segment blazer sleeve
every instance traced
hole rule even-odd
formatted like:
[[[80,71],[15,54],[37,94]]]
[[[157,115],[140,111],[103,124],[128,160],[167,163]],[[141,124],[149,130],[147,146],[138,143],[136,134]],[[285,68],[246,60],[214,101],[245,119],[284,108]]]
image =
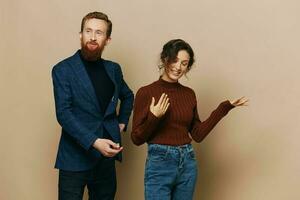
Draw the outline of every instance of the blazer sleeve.
[[[68,79],[69,73],[61,69],[62,66],[55,66],[52,71],[53,86],[55,102],[56,112],[56,116],[59,123],[65,131],[79,143],[85,150],[89,150],[91,146],[97,138],[96,134],[90,132],[75,116],[72,111],[72,95],[70,83]]]
[[[126,82],[124,81],[122,72],[121,68],[117,63],[117,72],[119,83],[119,93],[120,105],[118,119],[119,123],[122,123],[126,125],[125,127],[125,131],[126,130],[130,115],[133,107],[134,95],[132,91],[128,86]]]

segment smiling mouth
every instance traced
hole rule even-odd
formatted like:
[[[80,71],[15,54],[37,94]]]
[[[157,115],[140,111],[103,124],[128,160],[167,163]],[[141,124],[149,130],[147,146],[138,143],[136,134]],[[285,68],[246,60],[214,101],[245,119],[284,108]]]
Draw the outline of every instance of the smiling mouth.
[[[92,43],[88,43],[87,46],[90,50],[94,50],[97,49],[98,45],[99,44]]]
[[[93,43],[88,43],[88,45],[93,46],[97,46],[97,44]]]
[[[181,71],[169,70],[171,71],[173,75],[179,76],[181,73]]]

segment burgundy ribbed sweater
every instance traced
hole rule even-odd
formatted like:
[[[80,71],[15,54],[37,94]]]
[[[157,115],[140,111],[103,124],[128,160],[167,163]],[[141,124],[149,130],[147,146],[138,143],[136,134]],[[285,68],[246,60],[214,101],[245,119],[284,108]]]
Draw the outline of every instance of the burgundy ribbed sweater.
[[[208,119],[202,122],[200,120],[198,114],[196,97],[194,91],[191,89],[178,83],[170,83],[160,78],[159,80],[152,83],[139,89],[136,95],[135,99],[133,115],[133,120],[131,138],[135,145],[140,145],[146,142],[150,143],[170,145],[176,146],[191,143],[192,140],[190,136],[197,142],[201,142],[221,119],[234,107],[229,101],[224,101],[213,111]],[[155,117],[150,111],[151,98],[155,97],[155,104],[157,103],[162,93],[166,93],[169,98],[170,105],[165,115],[160,118]]]

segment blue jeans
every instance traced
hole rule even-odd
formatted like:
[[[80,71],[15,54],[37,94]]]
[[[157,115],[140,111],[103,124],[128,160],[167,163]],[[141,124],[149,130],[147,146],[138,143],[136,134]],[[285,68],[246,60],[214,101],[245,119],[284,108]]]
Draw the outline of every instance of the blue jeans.
[[[145,186],[145,200],[192,200],[197,177],[197,163],[193,149],[191,144],[187,144],[182,146],[172,146],[156,144],[148,144],[148,154],[146,162],[144,182]]]

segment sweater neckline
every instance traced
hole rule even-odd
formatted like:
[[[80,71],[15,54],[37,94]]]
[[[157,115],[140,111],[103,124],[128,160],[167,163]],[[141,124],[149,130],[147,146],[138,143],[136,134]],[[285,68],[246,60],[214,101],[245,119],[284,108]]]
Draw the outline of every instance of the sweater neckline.
[[[160,77],[157,82],[159,85],[165,88],[174,89],[176,89],[182,85],[178,82],[169,82],[162,79],[162,77]]]

